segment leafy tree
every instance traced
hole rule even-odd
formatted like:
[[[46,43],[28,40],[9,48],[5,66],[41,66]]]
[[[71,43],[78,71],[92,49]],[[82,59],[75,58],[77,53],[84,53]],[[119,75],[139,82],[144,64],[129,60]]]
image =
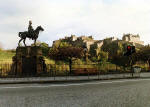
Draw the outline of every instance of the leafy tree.
[[[67,42],[60,42],[59,47],[64,47],[73,46]]]
[[[108,59],[108,52],[100,51],[100,53],[98,55],[98,60],[102,62],[106,62]]]
[[[111,61],[110,59],[111,63],[116,64],[116,69],[117,71],[117,66],[122,66],[124,69],[125,72],[125,67],[131,67],[132,69],[132,66],[137,62],[135,61],[139,61],[137,59],[137,55],[136,54],[138,53],[133,53],[132,55],[128,56],[124,56],[124,54],[123,53],[119,53],[117,54],[112,56],[112,57]]]
[[[35,45],[33,42],[31,45],[32,46],[36,46],[34,45],[39,46],[40,46],[41,42],[42,41],[37,40],[39,41],[36,41]]]
[[[119,43],[115,41],[113,42],[107,43],[109,42],[104,41],[104,45],[102,46],[102,50],[106,52],[108,52],[109,59],[112,59],[112,56],[117,54],[118,50],[120,50],[121,51],[120,47],[118,46],[121,46],[117,44]]]
[[[97,57],[93,57],[91,58],[92,62],[98,62],[98,58]]]
[[[134,59],[137,61],[142,61],[146,62],[149,66],[149,70],[150,68],[150,46],[144,46],[146,47],[142,47],[134,56]]]
[[[42,50],[42,52],[44,56],[48,56],[49,50],[49,45],[48,44],[43,42],[43,43],[40,44],[40,46]]]
[[[31,46],[36,46],[34,45],[39,46],[40,46],[42,50],[43,56],[47,57],[49,52],[49,48],[50,49],[48,44],[44,42],[40,43],[42,42],[38,41],[37,40],[36,44],[32,43],[34,44],[31,44]]]
[[[131,43],[122,41],[113,41],[111,42],[107,40],[104,40],[104,45],[102,46],[102,50],[106,52],[108,52],[109,59],[112,60],[113,57],[119,54],[121,55],[122,54],[126,51],[126,47],[129,45],[133,45]]]
[[[49,55],[51,59],[57,60],[61,60],[69,62],[69,65],[70,73],[72,73],[72,61],[78,58],[80,58],[84,55],[83,50],[84,49],[76,47],[68,46],[67,47],[63,47],[59,48],[56,49],[56,48],[51,49]]]
[[[116,65],[116,70],[117,72],[117,67],[120,66],[122,66],[125,72],[125,69],[128,65],[129,67],[131,63],[130,62],[130,58],[126,56],[125,56],[122,54],[118,54],[117,56],[117,54],[113,56],[111,60],[111,64],[112,63]]]

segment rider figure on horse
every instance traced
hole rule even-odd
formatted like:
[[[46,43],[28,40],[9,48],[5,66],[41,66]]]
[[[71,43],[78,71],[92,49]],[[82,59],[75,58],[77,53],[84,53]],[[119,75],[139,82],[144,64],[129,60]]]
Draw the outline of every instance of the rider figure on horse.
[[[29,21],[28,32],[29,34],[33,41],[34,35],[34,30],[32,26],[32,21],[31,20]]]

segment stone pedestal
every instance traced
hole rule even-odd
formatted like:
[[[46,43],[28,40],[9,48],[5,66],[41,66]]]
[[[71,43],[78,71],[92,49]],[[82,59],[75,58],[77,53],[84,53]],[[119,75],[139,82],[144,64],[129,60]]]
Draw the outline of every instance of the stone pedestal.
[[[13,57],[13,61],[12,70],[13,71],[15,75],[36,75],[46,72],[46,67],[44,59],[42,55],[42,51],[40,47],[36,46],[28,46],[26,47],[17,47],[16,51],[16,55]]]

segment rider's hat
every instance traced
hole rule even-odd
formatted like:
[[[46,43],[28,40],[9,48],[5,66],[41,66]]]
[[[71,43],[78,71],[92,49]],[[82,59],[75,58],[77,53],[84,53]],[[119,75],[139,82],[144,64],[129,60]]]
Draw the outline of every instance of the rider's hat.
[[[29,20],[29,24],[32,24],[32,22],[33,21]]]

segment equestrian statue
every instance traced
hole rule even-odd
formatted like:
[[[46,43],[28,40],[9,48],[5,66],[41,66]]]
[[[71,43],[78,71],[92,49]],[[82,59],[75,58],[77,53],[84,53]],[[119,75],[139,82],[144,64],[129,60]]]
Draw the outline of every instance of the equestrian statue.
[[[18,46],[19,46],[21,41],[23,40],[24,45],[26,46],[25,42],[26,38],[28,38],[34,40],[34,45],[36,45],[36,41],[38,37],[40,31],[44,31],[44,29],[40,26],[39,26],[34,30],[32,26],[32,21],[29,21],[28,31],[20,32],[19,31],[19,36],[21,39],[19,41]]]

